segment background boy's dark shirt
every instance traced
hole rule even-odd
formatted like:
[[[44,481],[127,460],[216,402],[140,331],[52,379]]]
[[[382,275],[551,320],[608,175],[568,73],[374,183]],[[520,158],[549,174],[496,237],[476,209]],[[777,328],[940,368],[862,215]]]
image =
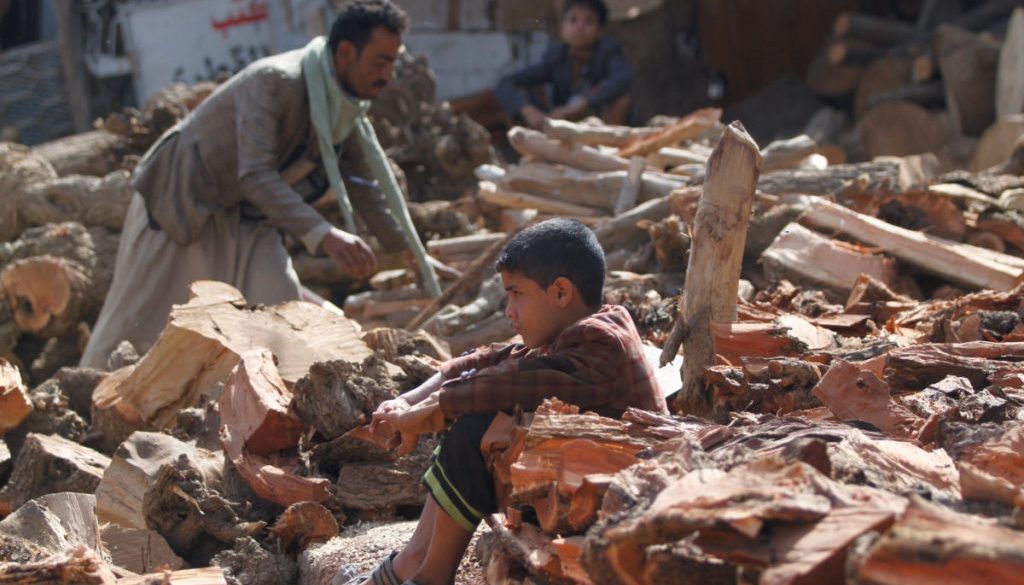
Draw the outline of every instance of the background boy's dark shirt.
[[[558,107],[566,104],[575,93],[573,85],[573,66],[568,44],[557,40],[548,46],[540,62],[528,66],[504,78],[499,84],[495,91],[504,110],[511,116],[515,116],[529,101],[524,91],[528,88],[544,84],[551,84],[553,106]],[[629,92],[633,74],[633,70],[619,43],[611,37],[601,37],[595,44],[592,58],[583,75],[583,80],[589,89],[584,95],[591,109],[597,111]]]
[[[567,403],[608,416],[619,416],[630,406],[667,414],[666,403],[651,367],[645,358],[639,335],[629,314],[621,306],[607,305],[564,329],[550,345],[531,350],[522,344],[495,344],[447,362],[440,370],[444,379],[440,393],[440,407],[449,420],[468,413],[485,413],[511,409],[518,405],[531,412],[547,398],[558,398]]]

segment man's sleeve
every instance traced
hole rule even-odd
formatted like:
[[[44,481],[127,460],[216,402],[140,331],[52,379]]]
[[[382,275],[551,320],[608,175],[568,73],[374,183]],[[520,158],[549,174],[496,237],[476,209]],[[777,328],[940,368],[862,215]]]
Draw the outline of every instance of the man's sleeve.
[[[463,414],[493,412],[512,409],[517,405],[528,411],[535,410],[545,399],[556,398],[584,409],[594,409],[613,401],[613,382],[622,368],[627,367],[624,353],[609,345],[582,344],[552,356],[511,359],[483,369],[472,375],[446,381],[442,386],[439,397],[441,408],[447,418],[453,419]]]
[[[587,98],[589,104],[593,110],[597,110],[623,96],[629,92],[633,77],[633,69],[620,45],[616,42],[608,58],[607,73],[606,77],[600,81]]]
[[[504,111],[511,117],[515,117],[528,102],[525,91],[530,87],[553,81],[554,64],[557,59],[557,43],[552,43],[547,48],[540,62],[529,65],[503,78],[495,89],[495,93]]]
[[[255,75],[245,82],[250,86],[238,92],[236,111],[238,139],[238,179],[245,198],[251,202],[266,216],[271,224],[288,231],[304,242],[310,253],[315,253],[320,238],[329,231],[330,225],[322,215],[304,201],[300,195],[284,182],[276,165],[278,156],[277,132],[285,105],[280,102],[280,90],[275,88],[274,77],[266,75]]]
[[[486,347],[482,347],[450,360],[443,364],[440,370],[444,380],[456,379],[466,372],[478,371],[493,366],[506,360],[514,353],[525,349],[521,344],[492,344]]]

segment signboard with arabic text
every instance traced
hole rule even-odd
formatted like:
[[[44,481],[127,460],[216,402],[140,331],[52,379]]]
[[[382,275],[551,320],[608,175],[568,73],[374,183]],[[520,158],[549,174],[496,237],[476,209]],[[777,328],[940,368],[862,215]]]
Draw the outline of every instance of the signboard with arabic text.
[[[172,1],[138,3],[125,6],[122,15],[129,52],[132,56],[137,100],[141,103],[165,85],[177,81],[190,84],[239,71],[253,61],[281,50],[275,46],[270,7],[272,0],[176,0]]]

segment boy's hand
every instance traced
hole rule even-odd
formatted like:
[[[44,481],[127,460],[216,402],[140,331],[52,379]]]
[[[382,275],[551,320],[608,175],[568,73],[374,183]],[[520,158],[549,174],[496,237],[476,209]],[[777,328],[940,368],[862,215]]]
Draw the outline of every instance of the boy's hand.
[[[520,114],[523,119],[531,128],[539,130],[543,128],[547,115],[538,108],[532,105],[526,105],[521,109]]]
[[[403,410],[397,410],[384,414],[379,415],[380,420],[388,423],[397,431],[400,437],[400,446],[397,453],[400,456],[407,455],[413,451],[418,443],[418,436],[443,430],[446,426],[445,419],[439,403],[439,393],[435,392],[422,401]],[[378,420],[378,416],[375,412],[374,421]]]

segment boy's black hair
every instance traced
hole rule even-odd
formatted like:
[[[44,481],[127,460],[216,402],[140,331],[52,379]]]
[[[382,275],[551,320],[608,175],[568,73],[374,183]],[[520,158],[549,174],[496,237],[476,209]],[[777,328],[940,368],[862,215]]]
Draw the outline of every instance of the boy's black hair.
[[[606,265],[604,253],[593,232],[579,221],[566,219],[550,219],[526,228],[511,238],[496,262],[496,270],[520,273],[546,290],[558,277],[565,277],[576,287],[588,308],[598,308],[602,303]]]
[[[348,41],[354,44],[359,53],[368,43],[374,29],[383,26],[390,32],[396,34],[403,34],[408,26],[408,17],[402,9],[389,0],[355,0],[344,7],[333,23],[328,40],[328,45],[333,55],[336,51],[337,47],[342,41]]]
[[[607,24],[609,12],[607,5],[603,0],[566,0],[563,9],[562,14],[563,18],[567,12],[574,6],[579,6],[587,8],[593,11],[598,17],[599,24],[603,27]]]

